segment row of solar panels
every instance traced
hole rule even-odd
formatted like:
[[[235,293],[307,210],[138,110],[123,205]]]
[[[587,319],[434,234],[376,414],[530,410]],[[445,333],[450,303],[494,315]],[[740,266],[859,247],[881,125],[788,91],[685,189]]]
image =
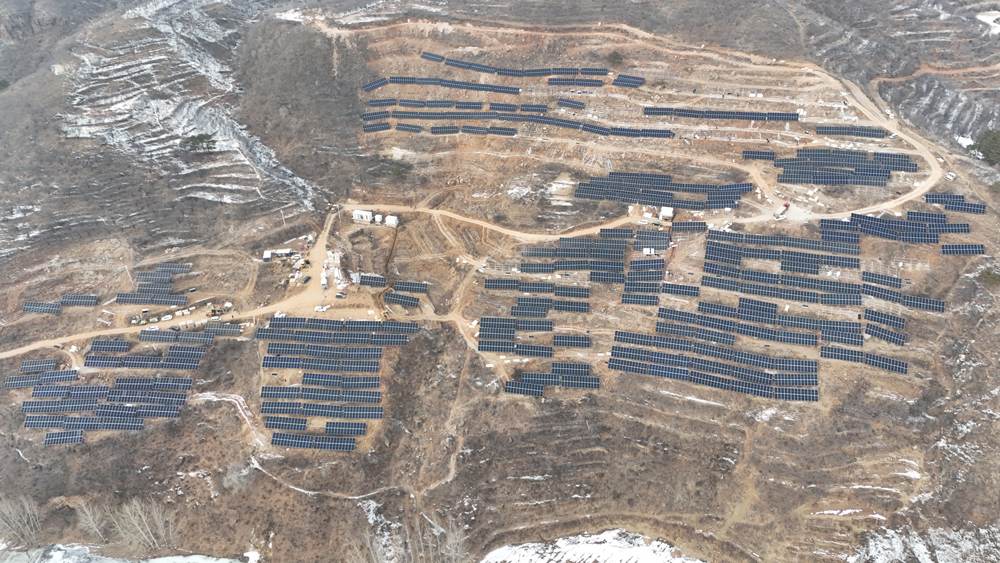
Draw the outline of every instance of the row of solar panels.
[[[585,67],[564,67],[542,68],[522,70],[501,68],[449,58],[423,51],[419,57],[434,62],[443,62],[448,66],[485,73],[519,77],[545,76],[556,75],[595,75],[604,76],[610,73],[607,68]]]
[[[317,387],[281,386],[262,386],[261,391],[261,399],[268,399],[315,400],[331,402],[377,404],[381,402],[381,392],[361,389],[337,389]],[[375,381],[366,383],[374,386]],[[366,387],[372,389],[378,387]]]
[[[933,194],[927,193],[924,197],[925,202],[935,204],[943,204],[947,210],[978,214],[985,214],[986,210],[986,205],[966,202],[964,195],[956,194]]]
[[[475,91],[489,92],[503,94],[520,95],[521,88],[506,86],[485,84],[444,79],[431,77],[432,78],[402,77],[390,77],[389,79],[381,78],[363,85],[363,90],[367,93],[391,83],[400,84],[409,84],[435,86]]]
[[[643,128],[639,129],[619,127],[604,127],[573,120],[543,116],[498,112],[416,112],[395,110],[391,112],[374,112],[363,115],[373,120],[386,118],[432,120],[459,119],[492,120],[536,123],[583,131],[604,136],[618,136],[636,138],[673,138],[675,133],[666,129],[653,129]],[[368,133],[386,131],[392,128],[389,123],[380,121],[363,125],[363,131]],[[431,127],[431,134],[457,134],[461,130],[456,126]],[[420,132],[419,126],[407,124],[403,131]],[[488,134],[484,131],[479,131],[473,128],[468,131],[463,127],[460,132],[471,133]]]
[[[669,367],[690,369],[723,375],[762,385],[803,386],[818,386],[818,377],[816,373],[772,373],[757,369],[695,357],[689,357],[682,354],[671,354],[613,345],[611,353],[612,359],[622,360],[633,367],[635,363],[650,364]],[[693,350],[696,354],[701,352]]]
[[[264,414],[309,416],[352,420],[375,419],[383,419],[385,409],[381,406],[364,406],[334,405],[315,403],[272,401],[263,401],[261,410]]]
[[[834,280],[809,278],[787,274],[779,274],[746,269],[741,269],[712,262],[705,262],[703,269],[704,273],[756,283],[763,283],[819,290],[829,293],[860,294],[862,285]],[[782,268],[803,271],[808,270],[811,264],[800,262],[782,262]]]
[[[115,298],[115,302],[121,304],[140,304],[170,306],[186,306],[188,297],[185,295],[167,295],[147,293],[118,293]]]
[[[816,126],[816,135],[838,135],[854,136],[870,138],[884,138],[886,134],[885,130],[880,128],[857,126]]]
[[[199,368],[200,360],[196,358],[174,357],[130,356],[118,356],[96,355],[92,354],[85,357],[85,367],[114,368],[159,369],[195,370]]]
[[[322,371],[341,372],[378,373],[380,366],[380,360],[342,360],[306,357],[308,358],[275,356],[263,356],[262,367],[276,369],[296,369]]]
[[[595,271],[624,272],[626,262],[617,260],[602,260],[572,259],[570,260],[558,260],[554,262],[520,262],[520,272],[528,274],[551,273],[559,271]],[[654,259],[650,260],[631,260],[628,266],[630,270],[662,270],[664,266],[664,259]]]
[[[335,422],[331,421],[326,423],[324,430],[324,435],[343,436],[365,436],[367,428],[367,423],[351,422]],[[307,419],[303,418],[272,416],[267,416],[265,419],[265,428],[269,429],[280,430],[305,431],[307,426]]]
[[[890,220],[879,219],[872,222],[866,222],[865,226],[870,230],[879,227],[884,231],[914,233],[920,233],[919,229],[926,227],[926,233],[934,234],[961,233],[970,233],[971,229],[969,223],[945,223],[920,219],[918,215],[909,216],[906,221]],[[860,239],[855,233],[859,232],[862,225],[860,221],[821,219],[821,227],[824,237],[831,236],[835,233],[842,233],[846,235],[855,235],[852,237],[843,237],[847,241]]]
[[[602,200],[614,201],[637,205],[663,207],[672,207],[676,209],[695,210],[724,209],[736,209],[740,207],[739,200],[739,195],[726,199],[691,200],[676,198],[672,192],[666,191],[645,189],[615,190],[604,188],[585,187],[581,185],[574,192],[574,197],[579,199]]]
[[[141,330],[139,334],[139,340],[146,342],[175,342],[191,344],[198,344],[209,345],[214,343],[216,332],[207,332],[207,328],[205,332],[198,333],[194,332],[160,331],[158,330]]]
[[[860,258],[808,253],[790,250],[747,248],[714,240],[707,240],[705,259],[740,266],[743,258],[754,260],[775,260],[785,262],[799,262],[816,266],[823,265],[846,268],[860,269]],[[812,241],[808,245],[802,243],[812,239],[791,239],[791,245],[798,245],[807,246],[818,243],[815,249],[827,252],[838,252],[850,254],[861,253],[858,245],[825,241]],[[776,239],[779,243],[783,241]]]
[[[805,401],[813,402],[818,401],[818,391],[814,389],[804,389],[770,386],[717,376],[707,373],[682,368],[662,366],[612,358],[608,363],[609,368],[621,371],[690,382],[728,391],[734,391],[763,398],[772,398],[782,400]]]
[[[766,121],[799,121],[799,113],[779,112],[756,112],[713,110],[698,110],[686,108],[656,107],[644,107],[642,115],[653,116],[666,116],[707,119],[743,120]]]
[[[299,329],[306,329],[326,331],[373,332],[404,334],[415,334],[420,326],[414,322],[355,320],[337,320],[299,317],[272,317],[267,325],[272,329],[284,328]],[[398,291],[407,291],[403,288]]]
[[[356,446],[355,438],[351,437],[323,436],[319,436],[292,434],[281,432],[274,432],[272,435],[271,445],[281,447],[290,447],[306,449],[313,449],[331,451],[354,451]]]
[[[302,355],[335,359],[381,359],[383,355],[383,347],[343,347],[281,342],[269,342],[267,348],[267,355]]]
[[[736,363],[773,371],[778,371],[802,373],[818,373],[818,363],[814,360],[807,360],[776,358],[708,344],[687,341],[682,339],[624,331],[615,331],[615,342],[695,353]]]
[[[538,357],[549,358],[553,357],[553,346],[517,344],[508,341],[492,340],[479,340],[477,348],[478,352],[487,352],[513,354],[519,356]]]
[[[261,340],[272,340],[301,342],[317,344],[350,344],[380,346],[405,346],[408,342],[408,336],[404,334],[381,334],[365,332],[333,332],[285,329],[259,328],[256,332],[255,338]]]
[[[549,320],[540,320],[520,319],[500,317],[480,317],[480,327],[484,330],[507,330],[537,332],[551,332],[553,329],[553,322]]]
[[[765,235],[745,234],[731,231],[709,230],[706,237],[710,241],[720,241],[751,245],[766,246],[779,246],[809,250],[815,250],[832,253],[855,255],[860,255],[860,247],[856,244],[844,244],[839,242],[793,237],[782,235]]]
[[[840,360],[866,364],[878,368],[903,374],[907,374],[908,370],[908,363],[874,354],[853,350],[844,349],[836,347],[821,347],[821,357],[823,358]]]
[[[95,416],[104,417],[131,418],[174,418],[178,415],[180,405],[167,403],[158,399],[154,401],[146,401],[148,392],[123,391],[107,398],[108,402],[138,403],[149,402],[154,404],[140,405],[121,405],[98,402],[98,398],[74,398],[54,400],[24,401],[21,406],[21,412],[25,414],[45,414],[94,411]],[[136,394],[134,398],[125,394]]]
[[[68,294],[61,297],[60,303],[49,303],[28,301],[23,305],[22,312],[27,313],[58,314],[61,306],[77,306],[92,307],[97,305],[97,296],[89,295]]]
[[[612,173],[607,177],[592,176],[588,182],[579,184],[580,187],[618,189],[653,189],[663,191],[667,191],[715,195],[719,198],[726,196],[736,197],[740,194],[749,192],[753,190],[753,184],[748,182],[721,185],[715,184],[686,183],[676,182],[668,175],[649,175],[623,176]]]

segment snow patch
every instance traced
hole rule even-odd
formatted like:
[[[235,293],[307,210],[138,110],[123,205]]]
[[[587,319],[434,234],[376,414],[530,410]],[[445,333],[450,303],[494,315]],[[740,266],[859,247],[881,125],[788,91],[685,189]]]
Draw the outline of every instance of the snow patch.
[[[991,35],[1000,34],[1000,12],[993,11],[989,12],[984,12],[977,15],[975,18],[987,24],[990,28],[988,32]]]
[[[699,560],[685,556],[667,543],[621,529],[607,531],[597,535],[584,534],[560,539],[550,543],[529,543],[499,548],[486,555],[481,563],[574,563],[578,562],[597,563],[703,563]]]

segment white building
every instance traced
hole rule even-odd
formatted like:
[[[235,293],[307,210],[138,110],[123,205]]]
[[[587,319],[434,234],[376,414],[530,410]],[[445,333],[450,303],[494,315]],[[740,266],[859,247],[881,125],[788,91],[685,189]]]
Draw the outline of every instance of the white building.
[[[373,219],[373,214],[371,211],[361,210],[354,210],[352,213],[353,220],[357,223],[361,223],[370,224]]]
[[[391,227],[397,227],[399,222],[397,217],[396,216],[388,215],[390,216],[386,216],[385,221],[386,226]]]

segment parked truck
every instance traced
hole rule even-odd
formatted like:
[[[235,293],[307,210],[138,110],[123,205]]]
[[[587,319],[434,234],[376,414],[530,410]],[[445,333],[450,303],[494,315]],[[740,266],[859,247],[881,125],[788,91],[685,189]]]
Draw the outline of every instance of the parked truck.
[[[786,214],[790,206],[790,200],[785,202],[785,203],[774,212],[774,218],[777,222],[786,218]]]

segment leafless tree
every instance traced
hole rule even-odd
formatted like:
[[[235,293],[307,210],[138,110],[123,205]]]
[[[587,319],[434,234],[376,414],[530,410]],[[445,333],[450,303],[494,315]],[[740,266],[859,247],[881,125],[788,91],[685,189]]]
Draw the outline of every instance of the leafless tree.
[[[80,528],[87,532],[91,533],[98,537],[101,541],[106,543],[107,539],[102,531],[107,521],[107,510],[105,507],[97,506],[85,500],[76,507],[76,511],[78,515],[78,521]]]
[[[383,528],[383,534],[380,538],[375,531],[367,530],[360,542],[355,542],[348,548],[347,563],[386,563],[393,561],[400,563],[470,563],[471,559],[465,544],[467,537],[461,525],[449,517],[443,527],[428,519],[426,523],[418,520],[416,525],[396,528]]]
[[[114,528],[124,543],[134,550],[154,550],[173,546],[174,540],[174,525],[163,506],[150,500],[134,498],[120,506],[117,510],[108,511],[109,517],[113,524]]]
[[[37,504],[31,499],[25,496],[11,498],[0,495],[0,536],[16,540],[24,545],[34,545],[36,534],[40,528],[40,517]]]

